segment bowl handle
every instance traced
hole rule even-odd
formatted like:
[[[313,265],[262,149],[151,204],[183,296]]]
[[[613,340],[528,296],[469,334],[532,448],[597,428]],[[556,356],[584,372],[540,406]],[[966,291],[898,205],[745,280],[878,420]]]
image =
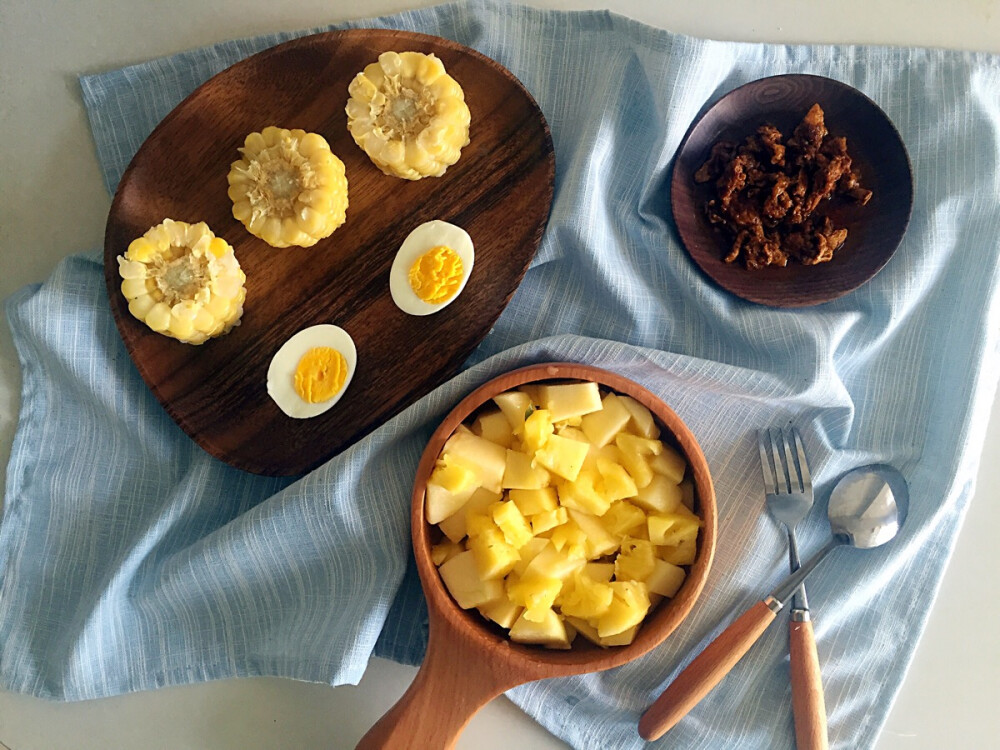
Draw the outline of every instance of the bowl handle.
[[[516,675],[499,660],[490,659],[481,647],[454,633],[436,626],[436,619],[432,614],[426,656],[414,680],[400,699],[360,740],[356,750],[410,750],[417,747],[449,750],[454,747],[459,736],[474,714],[490,701],[507,690],[533,678]]]

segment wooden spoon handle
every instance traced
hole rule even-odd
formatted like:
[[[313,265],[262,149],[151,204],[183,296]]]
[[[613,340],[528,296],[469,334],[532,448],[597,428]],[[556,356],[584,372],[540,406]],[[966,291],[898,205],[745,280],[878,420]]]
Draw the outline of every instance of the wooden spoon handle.
[[[396,704],[366,733],[357,746],[357,750],[410,750],[414,748],[431,748],[449,750],[454,747],[459,736],[474,714],[488,702],[506,690],[531,678],[519,679],[482,668],[482,655],[471,652],[462,639],[437,638],[432,620],[427,654],[413,682]]]
[[[791,680],[797,750],[827,750],[828,742],[826,714],[820,668],[812,624],[810,620],[798,621],[791,619],[789,636]]]
[[[655,740],[671,728],[720,682],[758,639],[776,617],[766,600],[756,604],[736,620],[693,660],[646,711],[639,721],[639,734],[646,740]]]

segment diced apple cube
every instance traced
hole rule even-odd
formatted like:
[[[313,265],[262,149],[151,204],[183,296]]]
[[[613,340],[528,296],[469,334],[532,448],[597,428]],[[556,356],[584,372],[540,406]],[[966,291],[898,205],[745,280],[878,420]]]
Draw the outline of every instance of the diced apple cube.
[[[512,626],[510,630],[510,637],[512,641],[526,644],[537,644],[549,647],[569,647],[568,635],[562,619],[552,610],[541,613],[538,620],[525,619],[526,612],[522,613]]]
[[[608,393],[602,401],[602,409],[583,416],[581,422],[581,429],[590,443],[598,447],[603,447],[612,441],[617,433],[625,427],[631,418],[631,414],[614,393]]]
[[[497,503],[490,507],[491,514],[494,521],[503,534],[505,541],[516,549],[523,547],[533,536],[531,527],[514,502],[508,501]]]
[[[618,634],[600,639],[600,645],[605,647],[626,646],[632,643],[638,631],[638,625],[634,625]]]
[[[493,492],[500,492],[506,460],[506,449],[470,432],[455,432],[442,449],[446,461],[450,456],[466,465],[474,467],[478,475],[478,484]]]
[[[493,411],[484,414],[480,414],[473,423],[472,429],[473,433],[483,438],[506,448],[510,448],[513,437],[513,432],[509,422],[501,411]]]
[[[694,563],[697,555],[697,545],[696,538],[692,537],[684,540],[677,544],[667,547],[657,547],[657,553],[658,557],[666,562],[676,565],[690,565]]]
[[[644,583],[633,581],[615,581],[608,584],[613,590],[613,599],[608,609],[597,621],[598,635],[603,639],[622,633],[630,628],[639,624],[645,616],[650,606],[647,587]]]
[[[500,500],[501,494],[491,492],[483,488],[477,488],[460,509],[438,523],[438,526],[449,539],[454,542],[460,542],[468,533],[468,519],[470,515],[483,515],[489,506]]]
[[[601,410],[602,406],[600,394],[597,384],[592,382],[552,385],[542,385],[538,391],[542,402],[541,406],[550,412],[554,422],[562,421],[574,417],[578,417]]]
[[[539,489],[513,489],[508,493],[510,498],[525,516],[530,516],[556,509],[558,505],[556,490],[550,486]]]
[[[550,480],[550,474],[545,468],[538,466],[533,466],[531,457],[525,453],[508,449],[506,453],[505,467],[502,482],[502,489],[527,489],[538,490],[549,486]]]
[[[523,435],[524,422],[529,410],[533,408],[532,402],[527,394],[517,391],[509,391],[493,397],[494,403],[498,406],[510,425],[513,435]]]
[[[559,502],[563,507],[580,510],[600,517],[610,508],[611,502],[596,489],[601,479],[594,472],[587,470],[579,473],[574,481],[558,483],[557,492]]]
[[[536,536],[549,531],[567,523],[568,519],[568,513],[566,508],[558,507],[541,513],[535,514],[530,517],[531,531]]]
[[[648,541],[629,538],[623,540],[620,551],[615,560],[615,579],[619,581],[628,580],[643,581],[653,574],[656,566],[656,560],[654,546]]]
[[[473,551],[466,551],[450,559],[439,567],[439,572],[448,591],[462,609],[470,609],[498,601],[505,596],[503,580],[482,580],[479,576]]]
[[[659,546],[676,546],[685,540],[696,539],[702,521],[681,506],[676,513],[649,515],[647,522],[650,542]]]
[[[601,518],[601,522],[611,535],[618,537],[633,536],[636,529],[646,525],[646,513],[638,507],[627,501],[620,501],[612,504],[610,508]]]
[[[625,396],[618,396],[622,404],[630,413],[631,420],[628,426],[636,434],[640,436],[653,439],[658,438],[660,433],[653,416],[649,409],[631,397]]]
[[[661,443],[662,451],[659,455],[651,456],[648,460],[651,469],[656,473],[666,477],[675,484],[679,484],[684,477],[687,465],[686,461],[679,453],[669,446]]]
[[[686,576],[684,569],[661,559],[654,559],[654,569],[644,580],[650,592],[667,597],[674,597],[681,586]]]
[[[665,476],[657,474],[653,477],[648,485],[638,490],[636,497],[631,501],[650,512],[659,513],[668,513],[675,512],[682,504],[682,489]]]
[[[571,509],[569,511],[570,518],[584,533],[586,537],[586,555],[589,561],[615,552],[619,546],[619,540],[607,531],[596,516],[579,511]]]
[[[553,473],[570,481],[575,480],[579,474],[589,449],[589,445],[558,435],[552,435],[540,449],[535,452],[534,457],[537,464],[542,466]]]
[[[437,566],[439,566],[448,560],[464,551],[463,546],[450,540],[446,540],[431,547],[431,558],[433,563]]]
[[[495,602],[478,607],[483,616],[504,628],[509,629],[520,615],[523,611],[523,607],[516,604],[506,597]]]
[[[597,467],[602,479],[600,493],[609,503],[626,498],[634,497],[639,492],[634,481],[621,464],[602,458],[597,458]]]
[[[484,580],[500,579],[507,575],[518,561],[520,557],[516,548],[507,543],[502,532],[498,529],[488,529],[482,533],[470,537],[468,543],[469,550],[473,553],[477,571],[480,578]]]
[[[425,514],[427,522],[431,524],[437,524],[457,513],[462,508],[475,492],[477,488],[475,485],[456,493],[450,491],[435,483],[428,481],[425,490]]]
[[[546,409],[536,409],[526,417],[522,435],[522,442],[526,450],[533,453],[545,445],[554,431],[551,414]]]

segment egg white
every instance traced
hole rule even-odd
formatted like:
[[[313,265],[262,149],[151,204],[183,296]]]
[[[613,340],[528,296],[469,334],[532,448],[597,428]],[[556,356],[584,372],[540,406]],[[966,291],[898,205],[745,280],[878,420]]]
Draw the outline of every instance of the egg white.
[[[283,412],[291,418],[304,419],[318,416],[333,407],[347,391],[356,370],[357,354],[353,339],[345,330],[335,325],[323,324],[301,330],[286,341],[273,356],[267,374],[267,392]],[[318,347],[330,347],[340,352],[346,360],[347,371],[343,387],[329,400],[317,403],[307,402],[299,396],[294,387],[294,377],[297,366],[303,355],[311,349]]]
[[[444,221],[434,220],[417,226],[406,238],[397,253],[390,271],[389,287],[393,302],[405,313],[416,316],[426,316],[442,310],[461,295],[471,274],[474,262],[474,250],[471,238],[464,229]],[[440,245],[448,246],[457,253],[462,262],[463,272],[458,290],[452,297],[438,304],[431,304],[421,299],[410,286],[408,276],[410,268],[423,254]]]

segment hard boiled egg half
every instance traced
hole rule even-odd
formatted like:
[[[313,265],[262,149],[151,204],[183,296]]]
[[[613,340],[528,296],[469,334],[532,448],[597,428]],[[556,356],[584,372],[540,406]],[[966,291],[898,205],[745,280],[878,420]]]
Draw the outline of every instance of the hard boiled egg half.
[[[393,301],[405,313],[416,316],[430,315],[443,309],[461,294],[470,276],[474,261],[474,248],[469,234],[460,227],[441,220],[435,220],[417,226],[405,239],[397,253],[390,271],[390,290]]]
[[[281,410],[290,417],[300,419],[315,417],[327,411],[339,401],[349,386],[356,369],[357,355],[354,341],[344,329],[334,325],[324,324],[303,329],[287,340],[273,356],[267,374],[267,391]]]

